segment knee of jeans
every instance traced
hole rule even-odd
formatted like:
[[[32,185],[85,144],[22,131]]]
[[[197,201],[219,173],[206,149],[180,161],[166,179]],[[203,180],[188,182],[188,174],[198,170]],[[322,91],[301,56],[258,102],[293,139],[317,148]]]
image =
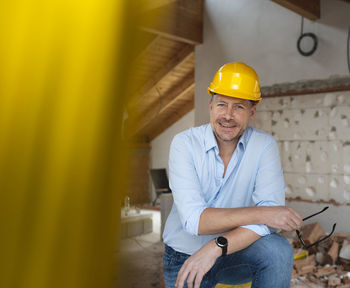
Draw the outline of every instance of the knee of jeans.
[[[279,267],[284,267],[293,265],[293,250],[290,244],[284,237],[277,235],[268,235],[265,241],[261,257],[265,263],[270,266]]]

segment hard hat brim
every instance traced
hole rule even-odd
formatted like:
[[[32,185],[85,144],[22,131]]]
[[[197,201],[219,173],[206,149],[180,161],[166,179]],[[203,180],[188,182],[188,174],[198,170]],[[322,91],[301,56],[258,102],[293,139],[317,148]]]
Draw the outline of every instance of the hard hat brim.
[[[215,92],[215,94],[219,94],[225,96],[231,97],[248,100],[255,101],[256,101],[258,105],[261,101],[263,99],[259,96],[261,96],[261,93],[254,95],[254,97],[251,96],[253,95],[246,94],[239,91],[234,90],[216,89],[211,89],[209,86],[208,91],[208,93],[211,97]]]

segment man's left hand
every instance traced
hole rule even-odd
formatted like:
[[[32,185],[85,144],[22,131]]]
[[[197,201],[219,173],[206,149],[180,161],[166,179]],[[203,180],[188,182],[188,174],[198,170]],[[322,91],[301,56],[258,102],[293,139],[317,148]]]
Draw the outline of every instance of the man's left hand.
[[[193,282],[195,282],[194,288],[199,288],[202,280],[205,274],[212,268],[215,263],[216,259],[221,255],[222,251],[220,247],[215,244],[215,240],[211,240],[199,250],[188,258],[184,263],[179,272],[177,278],[175,287],[179,288],[183,288],[185,280],[187,283],[188,288],[193,288]]]

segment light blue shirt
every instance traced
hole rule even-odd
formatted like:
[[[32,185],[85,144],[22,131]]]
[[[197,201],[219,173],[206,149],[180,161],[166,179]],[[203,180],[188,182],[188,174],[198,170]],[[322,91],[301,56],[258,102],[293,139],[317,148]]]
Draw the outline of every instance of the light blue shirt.
[[[166,223],[163,235],[164,242],[177,251],[188,254],[193,254],[209,241],[219,235],[198,235],[198,229],[200,216],[204,209],[211,207],[216,208],[231,208],[253,206],[272,206],[285,205],[285,187],[278,147],[274,138],[265,132],[255,129],[249,126],[241,137],[227,167],[224,178],[222,177],[224,172],[224,163],[220,157],[217,143],[210,124],[189,129],[176,135],[171,144],[169,159],[169,180],[174,199],[174,203]],[[264,236],[275,231],[264,225],[254,224],[242,226],[253,231],[259,235]]]

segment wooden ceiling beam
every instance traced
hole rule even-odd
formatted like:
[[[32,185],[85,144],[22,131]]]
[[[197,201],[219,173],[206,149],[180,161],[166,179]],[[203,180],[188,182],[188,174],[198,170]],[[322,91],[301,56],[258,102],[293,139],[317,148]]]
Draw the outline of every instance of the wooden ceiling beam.
[[[142,62],[142,61],[146,56],[151,51],[155,50],[159,42],[161,37],[156,35],[154,35],[153,38],[147,45],[137,56],[133,62],[133,67],[136,67],[137,64]]]
[[[151,126],[150,129],[147,129],[147,134],[150,141],[151,141],[163,132],[168,128],[179,120],[189,112],[193,110],[194,108],[194,91],[193,91],[191,99],[181,106],[181,109],[176,110],[176,112],[165,115],[165,117],[162,117],[161,121],[158,121]]]
[[[132,68],[136,71],[132,78],[129,79],[128,87],[131,94],[132,95],[133,95],[138,92],[137,91],[137,84],[141,84],[138,81],[136,85],[135,85],[135,81],[142,71],[139,67],[141,62],[142,64],[146,58],[147,59],[148,54],[152,51],[155,50],[159,43],[161,39],[161,37],[153,34],[151,34],[153,37],[148,43],[145,47],[134,59],[131,64]],[[131,96],[130,100],[133,99]]]
[[[150,78],[133,96],[130,102],[130,106],[137,106],[141,103],[143,98],[147,92],[155,88],[159,82],[160,82],[165,78],[177,67],[181,66],[185,62],[189,60],[194,54],[194,47],[186,44],[184,48],[177,54],[171,58],[171,59],[165,66],[152,76]]]
[[[145,12],[141,16],[141,23],[140,29],[152,33],[174,40],[194,45],[199,44],[203,42],[203,18],[202,14],[203,6],[203,0],[178,0],[174,1],[171,1],[167,4]]]
[[[176,1],[177,0],[139,0],[140,9],[143,13],[144,12],[158,8],[166,5]]]
[[[193,71],[183,79],[186,79],[178,85],[168,93],[162,96],[160,100],[160,105],[152,105],[143,115],[138,122],[138,126],[136,129],[135,133],[140,133],[148,125],[154,120],[169,109],[177,100],[182,98],[188,94],[189,92],[194,91],[194,71]]]
[[[271,0],[274,2],[300,15],[313,21],[319,19],[320,17],[320,0]]]

